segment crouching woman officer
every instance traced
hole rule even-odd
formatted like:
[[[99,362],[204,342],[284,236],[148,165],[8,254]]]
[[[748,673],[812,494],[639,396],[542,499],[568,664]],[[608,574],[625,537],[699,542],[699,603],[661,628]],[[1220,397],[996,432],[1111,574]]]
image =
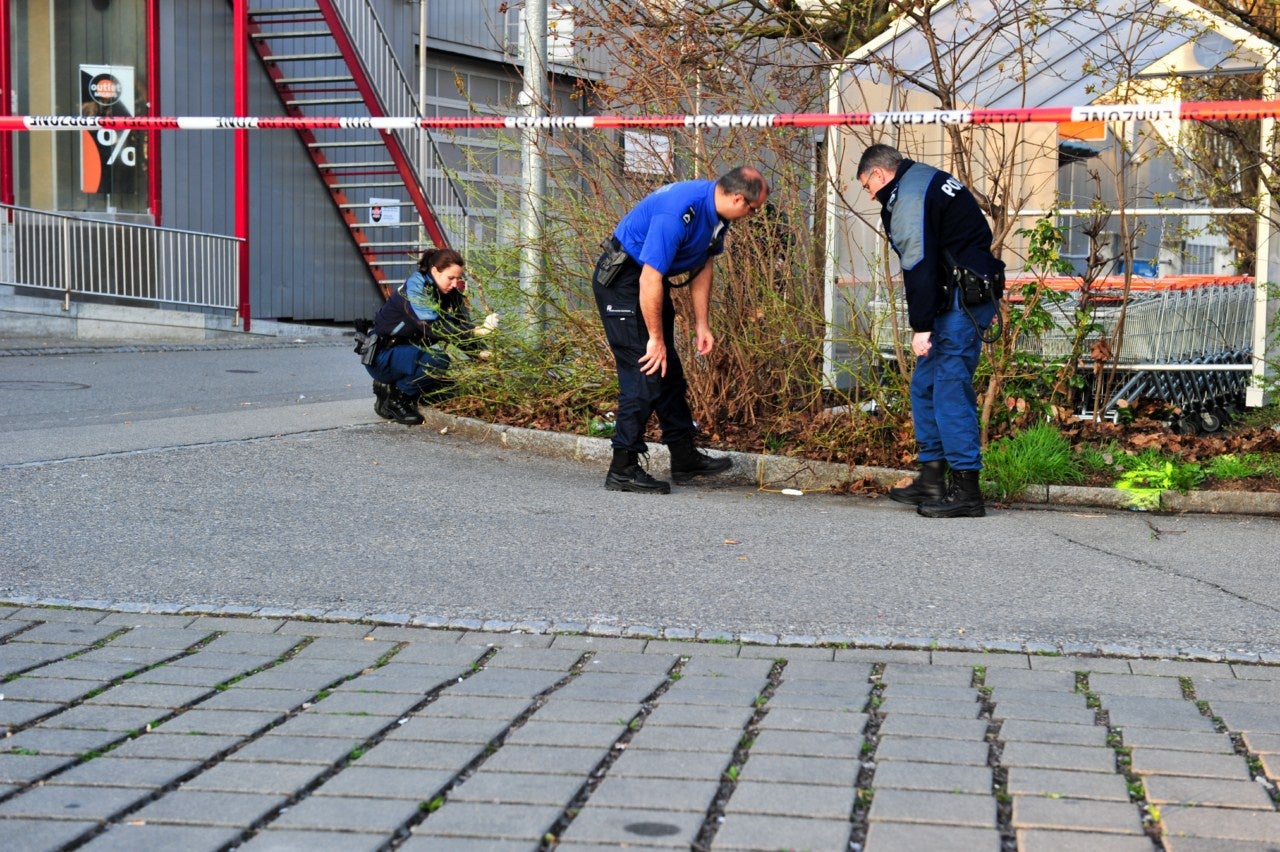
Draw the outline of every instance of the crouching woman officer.
[[[366,370],[374,380],[375,412],[380,416],[407,425],[415,425],[424,421],[416,403],[441,394],[449,385],[445,375],[452,361],[445,348],[450,343],[483,359],[488,354],[482,338],[496,328],[499,316],[490,313],[479,327],[472,323],[465,295],[464,262],[460,254],[452,249],[435,249],[424,253],[416,269],[399,289],[391,295],[375,317],[373,327],[378,339],[377,348]]]

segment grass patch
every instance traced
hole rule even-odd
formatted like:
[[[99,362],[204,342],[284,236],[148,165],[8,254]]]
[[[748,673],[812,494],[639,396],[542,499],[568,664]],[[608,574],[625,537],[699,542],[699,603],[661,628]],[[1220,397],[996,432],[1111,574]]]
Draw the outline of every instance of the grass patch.
[[[1009,499],[1031,484],[1071,484],[1085,481],[1080,456],[1073,451],[1070,443],[1052,423],[1039,423],[1023,431],[994,441],[984,453],[984,477],[996,499]]]

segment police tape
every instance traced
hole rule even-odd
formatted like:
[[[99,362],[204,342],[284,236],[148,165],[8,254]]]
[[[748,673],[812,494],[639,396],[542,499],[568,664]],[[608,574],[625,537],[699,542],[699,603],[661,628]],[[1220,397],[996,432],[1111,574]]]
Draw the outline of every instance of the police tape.
[[[1236,101],[1184,102],[991,109],[897,111],[884,112],[669,115],[407,117],[356,117],[60,116],[0,116],[0,131],[92,129],[156,131],[173,130],[250,130],[273,129],[313,130],[322,129],[344,130],[485,129],[570,129],[709,128],[713,129],[914,125],[980,125],[1149,120],[1191,120],[1206,121],[1251,120],[1280,117],[1280,100],[1242,100]]]

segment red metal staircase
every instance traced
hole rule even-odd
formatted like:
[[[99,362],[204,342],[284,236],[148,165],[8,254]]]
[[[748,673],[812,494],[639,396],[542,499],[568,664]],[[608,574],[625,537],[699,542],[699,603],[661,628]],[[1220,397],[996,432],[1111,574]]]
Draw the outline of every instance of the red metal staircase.
[[[411,91],[373,7],[365,0],[294,0],[292,6],[251,8],[248,12],[249,37],[290,116],[305,117],[415,115]],[[425,130],[408,133],[372,130],[316,130],[298,131],[371,274],[384,296],[404,279],[422,251],[432,244],[441,248],[449,243],[444,227],[425,188],[422,173],[430,169],[438,175],[428,183],[455,210],[466,216],[459,192],[439,167],[439,152]]]

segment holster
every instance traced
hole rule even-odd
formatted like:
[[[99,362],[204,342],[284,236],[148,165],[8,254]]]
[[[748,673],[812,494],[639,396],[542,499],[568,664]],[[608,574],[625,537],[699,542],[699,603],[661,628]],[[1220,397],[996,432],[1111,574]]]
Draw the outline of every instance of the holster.
[[[993,275],[986,275],[961,265],[947,252],[946,258],[951,268],[949,277],[941,282],[940,286],[942,291],[944,310],[951,305],[952,297],[955,288],[959,287],[962,304],[970,307],[998,301],[1003,297],[1005,280],[1003,270]]]
[[[359,355],[362,365],[368,366],[372,365],[381,340],[379,336],[372,328],[371,324],[366,321],[358,321],[356,325],[354,352]]]
[[[630,258],[613,237],[609,237],[601,243],[602,253],[597,262],[594,273],[593,279],[600,287],[605,288],[612,286],[622,268]]]

